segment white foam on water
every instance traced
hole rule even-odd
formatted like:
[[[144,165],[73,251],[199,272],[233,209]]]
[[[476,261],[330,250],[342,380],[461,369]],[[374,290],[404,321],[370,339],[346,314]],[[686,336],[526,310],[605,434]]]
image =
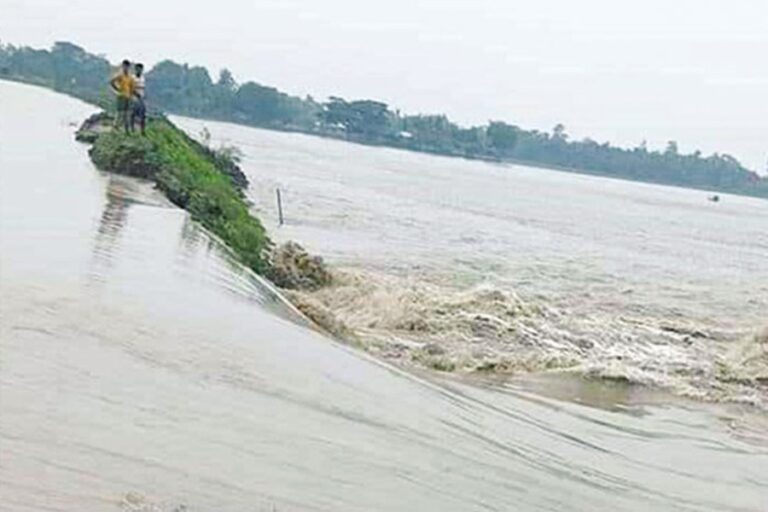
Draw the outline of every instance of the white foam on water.
[[[0,456],[1,510],[101,512],[105,510],[189,512],[414,510],[450,512],[521,510],[760,510],[768,484],[765,418],[752,408],[664,400],[655,404],[636,399],[639,387],[577,378],[564,384],[573,401],[517,389],[510,382],[469,386],[456,379],[420,378],[335,343],[291,319],[291,313],[184,213],[154,200],[152,192],[94,170],[83,147],[73,142],[71,123],[88,116],[92,107],[44,90],[0,81],[0,111],[9,123],[0,122]],[[457,278],[437,279],[428,261],[440,261],[433,252],[391,261],[418,261],[426,270],[405,278],[393,267],[376,273],[375,252],[365,253],[359,283],[349,283],[349,317],[402,340],[449,331],[465,337],[462,346],[476,339],[517,340],[500,333],[510,326],[534,341],[533,353],[562,350],[559,329],[583,317],[598,325],[616,306],[594,307],[513,286],[456,273]],[[564,266],[539,272],[541,289],[555,289],[544,277],[563,274]],[[501,276],[505,268],[469,261],[481,272]],[[748,346],[734,353],[735,360],[754,361]],[[633,315],[656,318],[643,301]],[[682,337],[679,317],[665,333]],[[367,302],[380,305],[386,316],[376,316]],[[692,322],[708,335],[719,330]],[[344,245],[326,232],[331,247]]]
[[[768,354],[765,340],[757,334],[734,339],[735,334],[716,331],[693,324],[671,323],[665,319],[632,317],[613,317],[598,313],[592,316],[577,316],[545,304],[525,302],[514,293],[486,285],[465,289],[448,289],[419,281],[358,271],[337,272],[336,285],[317,291],[290,294],[298,304],[311,304],[327,313],[335,324],[342,323],[367,350],[400,364],[463,372],[515,373],[537,371],[569,371],[592,377],[660,387],[688,396],[706,399],[745,402],[765,407],[768,403],[763,385],[768,374]]]
[[[354,331],[359,341],[370,350],[395,362],[462,371],[571,371],[594,377],[661,387],[688,396],[766,405],[765,343],[755,342],[755,331],[768,323],[768,259],[765,255],[768,227],[768,201],[724,195],[723,203],[713,206],[702,192],[514,166],[502,166],[355,145],[297,135],[279,134],[219,123],[180,119],[180,123],[193,135],[207,125],[215,143],[236,144],[244,150],[244,169],[252,183],[249,194],[277,240],[295,239],[316,254],[324,255],[339,275],[336,286],[299,298],[337,332]],[[275,226],[274,188],[282,188],[287,226]]]

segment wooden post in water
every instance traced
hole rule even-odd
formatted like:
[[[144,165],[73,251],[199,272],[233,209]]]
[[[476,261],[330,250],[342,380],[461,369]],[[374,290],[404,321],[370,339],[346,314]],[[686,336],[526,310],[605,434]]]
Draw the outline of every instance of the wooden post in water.
[[[281,192],[279,188],[277,188],[276,191],[277,204],[279,220],[279,224],[281,227],[284,223],[284,220],[282,206]]]

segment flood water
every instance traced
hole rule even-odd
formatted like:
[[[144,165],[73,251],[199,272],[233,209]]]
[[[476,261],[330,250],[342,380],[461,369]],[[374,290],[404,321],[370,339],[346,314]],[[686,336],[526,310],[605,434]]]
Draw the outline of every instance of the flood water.
[[[171,206],[146,184],[100,173],[90,164],[85,147],[73,141],[73,126],[93,110],[86,104],[36,88],[0,81],[0,510],[102,511],[106,510],[271,511],[708,510],[764,510],[768,493],[768,449],[764,417],[753,409],[645,399],[636,388],[600,385],[578,380],[562,384],[574,400],[550,399],[529,388],[507,384],[475,386],[454,381],[414,377],[337,344],[310,329],[253,276],[241,268],[181,211]]]
[[[362,336],[373,352],[406,366],[423,345],[437,346],[463,372],[490,362],[512,370],[564,369],[577,373],[662,387],[684,396],[752,403],[768,410],[768,386],[743,385],[750,380],[768,382],[768,345],[755,342],[755,334],[768,327],[768,200],[725,195],[719,203],[708,201],[706,192],[544,170],[439,157],[189,119],[177,119],[194,136],[206,127],[215,144],[235,145],[243,151],[243,167],[253,184],[248,193],[276,239],[296,239],[352,277],[336,288],[310,295]],[[281,189],[287,225],[276,228],[275,188]]]

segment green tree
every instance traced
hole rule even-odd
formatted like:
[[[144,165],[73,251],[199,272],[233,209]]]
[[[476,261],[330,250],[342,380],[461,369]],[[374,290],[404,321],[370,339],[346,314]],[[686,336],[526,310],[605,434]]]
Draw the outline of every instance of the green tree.
[[[282,120],[281,101],[281,95],[277,89],[270,87],[265,87],[253,82],[247,82],[240,87],[235,94],[233,105],[237,114],[240,114],[246,121],[257,124],[267,124],[276,122]]]
[[[384,103],[370,100],[361,100],[348,102],[342,98],[332,97],[324,104],[319,116],[320,121],[329,128],[340,128],[348,134],[379,138],[393,134],[395,127],[395,115],[388,110],[388,106]]]
[[[565,130],[565,126],[561,123],[558,123],[553,129],[553,134],[552,138],[557,141],[562,142],[567,142],[568,136]]]
[[[509,154],[517,146],[519,128],[502,122],[494,121],[496,122],[490,122],[487,130],[487,134],[490,145],[501,154]]]
[[[149,98],[155,103],[163,108],[172,112],[183,114],[188,113],[188,107],[184,92],[186,88],[185,79],[186,71],[185,67],[169,60],[164,60],[152,68],[146,75],[146,85]]]
[[[237,89],[237,84],[232,74],[228,69],[225,68],[220,71],[217,83],[216,82],[217,87],[233,92]]]
[[[229,70],[223,69],[214,83],[205,69],[167,60],[159,63],[146,74],[149,106],[170,112],[268,127],[348,137],[360,142],[382,144],[449,155],[505,159],[645,181],[719,189],[726,191],[768,196],[768,180],[747,169],[735,158],[726,154],[703,155],[700,151],[682,155],[676,142],[670,140],[664,151],[650,151],[644,141],[639,147],[627,149],[589,139],[570,141],[563,124],[556,125],[550,134],[535,130],[526,130],[501,121],[494,121],[482,126],[460,127],[444,115],[404,115],[390,109],[386,103],[365,99],[350,101],[335,97],[321,104],[309,96],[303,98],[286,95],[275,88],[250,82],[239,86]],[[57,42],[50,51],[0,44],[0,76],[47,86],[96,103],[105,90],[111,66],[107,60],[69,42]]]
[[[678,155],[679,151],[678,145],[676,141],[668,141],[665,151],[665,154],[670,155]]]

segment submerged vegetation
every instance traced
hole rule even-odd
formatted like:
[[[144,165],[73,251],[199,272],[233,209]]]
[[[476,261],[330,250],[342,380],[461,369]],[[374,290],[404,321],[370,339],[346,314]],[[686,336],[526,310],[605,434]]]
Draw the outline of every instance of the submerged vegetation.
[[[664,151],[649,150],[644,143],[637,147],[626,149],[588,139],[571,141],[563,125],[555,126],[551,133],[525,129],[506,122],[494,121],[482,126],[461,127],[443,115],[405,115],[381,102],[369,100],[349,101],[335,96],[324,102],[287,95],[275,88],[252,82],[238,84],[229,70],[222,70],[215,82],[205,68],[180,64],[167,60],[156,65],[146,76],[150,105],[156,108],[171,113],[232,122],[271,129],[298,131],[374,145],[382,145],[444,155],[524,163],[578,172],[757,196],[768,197],[768,180],[747,169],[735,158],[727,154],[702,155],[699,151],[689,154],[680,153],[676,142],[670,141]],[[0,45],[0,77],[43,85],[94,103],[103,104],[109,97],[106,87],[111,65],[105,58],[91,54],[71,43],[59,42],[50,51]]]
[[[153,180],[171,201],[190,212],[191,216],[223,241],[245,265],[260,274],[268,274],[271,243],[260,221],[251,215],[240,188],[245,179],[235,164],[224,155],[211,150],[193,140],[165,119],[161,117],[151,119],[147,126],[146,137],[125,134],[118,130],[111,130],[111,118],[102,112],[88,120],[78,133],[78,139],[92,144],[90,155],[95,165],[100,169]]]

